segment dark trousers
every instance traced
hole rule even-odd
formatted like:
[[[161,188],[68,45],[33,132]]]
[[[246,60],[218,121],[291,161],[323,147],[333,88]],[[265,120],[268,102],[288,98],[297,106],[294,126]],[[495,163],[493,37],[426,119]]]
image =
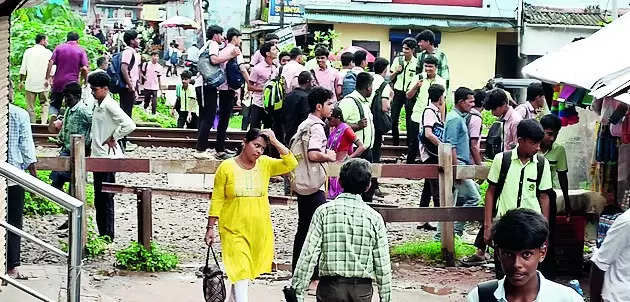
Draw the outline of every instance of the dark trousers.
[[[378,183],[377,178],[371,178],[371,184],[369,189],[365,192],[361,194],[362,198],[364,202],[372,202],[375,191],[378,189]],[[373,155],[373,151],[370,147],[369,149],[367,149],[362,153],[360,157],[366,160],[371,163],[374,163]]]
[[[316,209],[321,205],[327,202],[324,191],[320,190],[310,195],[303,195],[297,194],[298,210],[298,226],[294,241],[292,263],[292,270],[294,271],[307,235],[311,220]],[[313,275],[314,278],[318,276],[317,266]]]
[[[407,143],[408,147],[407,156],[407,164],[412,164],[416,163],[416,159],[419,153],[419,141],[418,137],[419,133],[419,123],[414,122],[410,120],[407,124]]]
[[[261,129],[263,125],[267,128],[271,128],[271,117],[265,112],[264,108],[255,105],[251,105],[249,110],[250,118],[250,124],[251,128],[256,128]]]
[[[372,281],[371,279],[361,278],[327,277],[322,277],[318,285],[316,293],[316,302],[368,302],[372,301],[373,292]]]
[[[241,130],[245,130],[244,131],[248,129],[250,122],[250,108],[254,105],[247,106],[243,105],[241,108],[242,121],[241,126]]]
[[[182,128],[186,125],[187,129],[198,129],[198,118],[197,114],[193,112],[192,114],[191,121],[187,122],[188,111],[179,111],[178,113],[177,128]]]
[[[143,90],[144,100],[144,108],[147,109],[150,104],[152,114],[156,114],[157,100],[157,90],[151,90],[145,89]]]
[[[400,113],[403,106],[405,107],[405,117],[406,125],[409,125],[413,106],[409,107],[405,91],[394,90],[394,97],[391,108],[392,128],[393,144],[397,146],[400,143],[399,138],[399,127]]]
[[[114,220],[115,216],[114,207],[114,193],[106,193],[102,192],[102,185],[104,182],[115,183],[115,173],[107,172],[93,172],[94,180],[94,205],[96,212],[96,220],[98,229],[101,236],[105,235],[109,236],[113,241],[114,237]]]
[[[49,114],[52,115],[60,115],[60,111],[63,103],[64,96],[63,92],[57,92],[51,91],[50,94],[50,98],[49,96],[50,101]]]
[[[219,108],[218,112],[219,118],[217,129],[217,137],[216,144],[215,148],[216,152],[225,152],[225,141],[227,136],[226,134],[230,119],[236,99],[236,94],[234,90],[223,90],[219,92]]]
[[[25,198],[25,189],[18,185],[8,187],[7,221],[9,225],[13,226],[21,230],[23,226],[23,218]],[[20,254],[21,252],[21,237],[11,232],[7,231],[7,267],[9,271],[16,267],[20,266],[21,262]]]
[[[67,171],[52,171],[50,175],[51,183],[52,181],[52,186],[61,191],[63,191],[63,188],[66,182],[70,182],[71,180],[71,173]],[[70,152],[60,152],[59,156],[70,156]]]
[[[213,125],[217,109],[217,89],[207,86],[202,87],[197,87],[196,90],[197,101],[199,105],[199,109],[200,113],[199,118],[199,129],[196,147],[197,151],[206,151],[209,145],[209,138],[210,130]]]
[[[122,89],[119,94],[120,99],[119,103],[122,110],[130,117],[132,117],[133,106],[134,106],[136,100],[136,96],[135,92],[131,92],[127,89]],[[120,143],[121,145],[123,150],[125,149],[126,145],[126,137],[122,139],[121,138]]]
[[[374,143],[372,149],[372,155],[373,163],[380,163],[381,156],[382,152],[381,150],[383,139],[383,134],[381,134],[375,133],[374,138]]]
[[[424,183],[423,190],[421,196],[420,203],[420,207],[429,207],[430,202],[433,197],[434,207],[440,207],[439,192],[439,179],[430,179],[426,178]],[[438,158],[431,156],[422,164],[438,164]]]

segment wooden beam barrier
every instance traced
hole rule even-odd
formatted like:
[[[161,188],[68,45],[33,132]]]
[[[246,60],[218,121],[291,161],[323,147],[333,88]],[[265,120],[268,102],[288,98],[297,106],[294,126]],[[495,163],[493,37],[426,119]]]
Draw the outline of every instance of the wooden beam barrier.
[[[37,161],[35,165],[37,170],[42,170],[63,171],[70,171],[72,163],[71,157],[65,156],[59,156],[57,157],[37,157]]]
[[[82,245],[84,248],[87,243],[87,215],[86,211],[87,207],[86,202],[86,198],[87,176],[85,156],[85,138],[81,135],[72,135],[71,140],[71,170],[70,191],[72,196],[84,203],[84,206],[82,212]]]
[[[137,190],[137,211],[138,233],[138,243],[144,246],[146,250],[150,250],[152,237],[152,190],[147,188],[142,188]]]
[[[428,208],[380,208],[376,205],[374,209],[381,214],[385,222],[396,222],[400,223],[405,222],[423,222],[466,221],[478,221],[483,220],[484,211],[484,207],[450,207]]]
[[[453,186],[454,172],[453,165],[454,159],[452,155],[452,146],[449,144],[440,144],[438,147],[438,156],[440,169],[439,174],[440,205],[444,207],[450,207],[454,206]],[[448,266],[455,266],[454,226],[453,221],[442,221],[440,224],[441,239],[443,258]]]
[[[483,165],[454,165],[455,177],[456,180],[469,179],[486,179],[489,173],[490,167]]]

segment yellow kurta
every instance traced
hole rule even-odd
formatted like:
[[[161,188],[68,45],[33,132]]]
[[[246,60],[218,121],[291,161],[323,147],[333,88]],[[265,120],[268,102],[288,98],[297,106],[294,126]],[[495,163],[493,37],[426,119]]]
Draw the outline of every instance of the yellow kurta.
[[[268,196],[269,177],[285,174],[293,170],[298,164],[293,154],[289,153],[277,159],[266,156],[262,156],[258,159],[254,168],[247,170],[240,167],[233,158],[222,162],[217,169],[214,180],[214,187],[208,215],[219,217],[218,228],[222,246],[222,257],[227,276],[232,283],[247,279],[254,279],[261,274],[271,272],[272,263],[274,255],[274,241]]]

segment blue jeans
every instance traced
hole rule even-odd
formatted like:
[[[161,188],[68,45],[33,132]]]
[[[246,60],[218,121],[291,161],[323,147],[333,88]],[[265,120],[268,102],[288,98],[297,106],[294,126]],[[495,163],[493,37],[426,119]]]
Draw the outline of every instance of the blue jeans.
[[[70,182],[71,178],[71,172],[67,171],[52,171],[50,175],[50,178],[52,182],[52,186],[56,188],[61,191],[63,191],[63,188],[66,182]],[[70,156],[70,152],[60,152],[59,156]]]
[[[481,198],[479,191],[478,185],[471,179],[465,179],[459,180],[454,182],[454,193],[457,207],[473,207],[477,206]],[[464,226],[465,222],[456,222],[454,226],[456,234],[461,236],[463,234]]]

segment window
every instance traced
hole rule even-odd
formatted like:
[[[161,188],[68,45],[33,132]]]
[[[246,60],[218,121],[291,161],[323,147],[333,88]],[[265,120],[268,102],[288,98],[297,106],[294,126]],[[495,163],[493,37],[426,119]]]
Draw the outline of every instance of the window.
[[[380,42],[378,41],[369,41],[357,40],[353,40],[352,42],[352,46],[356,46],[364,48],[365,50],[369,52],[375,57],[379,57],[380,53]]]

